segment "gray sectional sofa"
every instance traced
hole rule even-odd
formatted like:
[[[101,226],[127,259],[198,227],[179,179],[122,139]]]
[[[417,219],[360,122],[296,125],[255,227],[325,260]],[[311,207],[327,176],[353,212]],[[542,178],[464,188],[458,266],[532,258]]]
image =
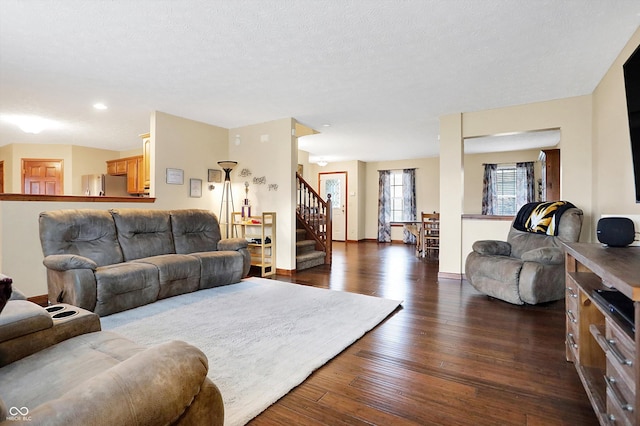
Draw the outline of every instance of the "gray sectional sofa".
[[[163,298],[194,291],[238,282],[249,273],[250,257],[246,240],[239,238],[222,239],[216,215],[210,211],[193,209],[177,210],[119,209],[103,210],[78,209],[42,212],[39,218],[40,236],[47,272],[48,294],[50,303],[68,303],[94,312],[102,316],[148,304]]]

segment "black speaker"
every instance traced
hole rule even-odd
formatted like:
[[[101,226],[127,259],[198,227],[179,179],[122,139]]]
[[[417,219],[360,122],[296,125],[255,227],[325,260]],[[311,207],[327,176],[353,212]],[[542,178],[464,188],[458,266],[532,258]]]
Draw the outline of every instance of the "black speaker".
[[[623,217],[606,217],[599,220],[597,224],[597,238],[602,243],[612,247],[623,247],[627,246],[633,242],[635,238],[635,230],[633,221],[631,219]]]

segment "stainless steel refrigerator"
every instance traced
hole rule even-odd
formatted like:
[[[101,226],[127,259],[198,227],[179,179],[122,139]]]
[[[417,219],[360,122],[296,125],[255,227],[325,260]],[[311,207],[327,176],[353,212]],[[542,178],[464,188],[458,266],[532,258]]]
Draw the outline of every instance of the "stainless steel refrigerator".
[[[92,175],[82,175],[82,187],[83,195],[90,196],[111,196],[115,197],[122,196],[131,196],[127,191],[127,176],[114,176],[103,174],[94,174]]]

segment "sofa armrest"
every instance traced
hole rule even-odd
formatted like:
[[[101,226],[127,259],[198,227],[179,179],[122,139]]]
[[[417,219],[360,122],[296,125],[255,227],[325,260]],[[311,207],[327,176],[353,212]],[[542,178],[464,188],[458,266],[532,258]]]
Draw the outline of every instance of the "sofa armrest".
[[[4,366],[61,342],[86,333],[90,333],[101,330],[100,321],[98,315],[72,305],[60,304],[43,308],[31,302],[18,300],[9,302],[0,316],[0,367]]]
[[[511,246],[508,242],[493,240],[481,240],[473,243],[472,247],[474,252],[484,255],[494,255],[509,256],[511,253]]]
[[[245,239],[241,238],[229,238],[227,239],[223,239],[219,241],[217,247],[219,251],[237,251],[243,248],[248,248],[248,243]]]
[[[56,399],[47,402],[37,407],[29,413],[34,423],[39,424],[55,418],[57,424],[88,424],[96,426],[135,424],[143,425],[174,424],[187,410],[205,382],[208,370],[208,362],[206,357],[199,349],[180,341],[171,341],[142,351],[70,390]],[[212,414],[210,418],[217,417]]]
[[[95,271],[97,269],[98,265],[92,260],[83,256],[70,254],[59,254],[55,255],[50,255],[45,257],[43,261],[44,266],[51,270],[64,271],[75,269],[90,269]]]
[[[521,259],[524,261],[535,262],[548,265],[556,265],[564,263],[565,259],[564,255],[564,251],[560,248],[554,247],[542,247],[530,250],[522,254]]]
[[[24,300],[13,300],[8,303],[0,316],[0,343],[7,341],[53,327],[53,320],[47,311],[43,308],[31,302]]]

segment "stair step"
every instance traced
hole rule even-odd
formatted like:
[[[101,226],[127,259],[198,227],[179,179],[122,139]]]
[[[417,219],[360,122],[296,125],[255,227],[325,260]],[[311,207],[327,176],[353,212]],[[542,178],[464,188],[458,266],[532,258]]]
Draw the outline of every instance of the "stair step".
[[[313,251],[311,252],[302,254],[296,256],[296,270],[301,270],[308,269],[312,267],[324,264],[326,255],[324,252],[318,251]]]
[[[296,255],[301,255],[310,252],[315,251],[315,244],[316,244],[314,240],[304,240],[300,241],[296,241]]]
[[[306,239],[306,231],[307,230],[298,228],[297,230],[296,228],[296,241],[301,241]]]

